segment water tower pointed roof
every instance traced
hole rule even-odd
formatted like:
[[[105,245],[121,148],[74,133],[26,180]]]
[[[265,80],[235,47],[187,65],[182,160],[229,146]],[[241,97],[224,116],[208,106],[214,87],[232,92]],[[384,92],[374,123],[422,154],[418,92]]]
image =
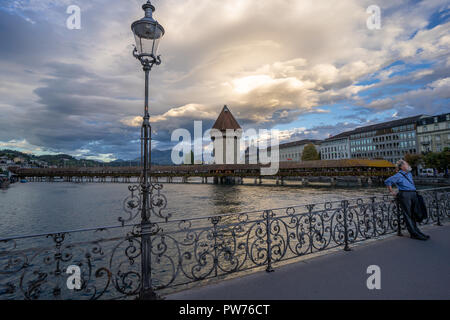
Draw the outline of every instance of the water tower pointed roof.
[[[215,129],[222,131],[229,129],[237,130],[241,128],[237,121],[232,114],[228,107],[225,105],[215,123],[212,128]]]

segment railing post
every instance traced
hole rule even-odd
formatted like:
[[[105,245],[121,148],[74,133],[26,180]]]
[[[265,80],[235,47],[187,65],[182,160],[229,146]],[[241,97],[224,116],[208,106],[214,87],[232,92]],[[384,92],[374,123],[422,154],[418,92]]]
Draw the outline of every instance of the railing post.
[[[371,197],[371,206],[372,210],[373,226],[374,230],[373,231],[373,236],[376,237],[377,227],[376,229],[376,225],[377,219],[376,218],[375,201],[376,197]]]
[[[274,272],[274,269],[272,268],[271,245],[272,239],[271,241],[270,233],[271,227],[271,223],[270,219],[273,214],[274,213],[270,210],[266,210],[264,213],[265,215],[266,221],[266,225],[267,245],[267,258],[268,264],[266,270],[268,273]]]
[[[313,212],[314,205],[307,205],[308,211],[308,234],[310,245],[309,243],[310,249],[310,253],[313,253],[314,248],[313,243],[313,235],[312,220],[313,215],[312,210]]]
[[[217,234],[218,236],[217,229],[217,225],[219,222],[221,218],[219,217],[213,217],[211,220],[211,221],[213,225],[213,229],[214,247],[214,261],[215,277],[217,277],[218,273],[217,271],[218,267],[218,256],[217,251],[218,247],[217,242]]]
[[[152,235],[152,224],[148,221],[143,221],[141,224],[141,278],[142,276],[141,283],[140,300],[155,300],[159,298],[153,290],[151,277],[152,269],[151,265],[152,243],[151,237]]]
[[[344,247],[344,251],[351,251],[348,244],[348,227],[347,216],[348,204],[348,200],[343,200],[341,203],[342,211],[343,209],[344,228],[344,241],[345,245]]]
[[[437,224],[435,225],[439,226],[442,226],[440,219],[440,213],[439,202],[438,191],[436,191],[435,194],[436,209],[437,219]]]
[[[401,227],[401,213],[400,202],[396,196],[395,200],[396,204],[397,224],[397,236],[402,236]]]

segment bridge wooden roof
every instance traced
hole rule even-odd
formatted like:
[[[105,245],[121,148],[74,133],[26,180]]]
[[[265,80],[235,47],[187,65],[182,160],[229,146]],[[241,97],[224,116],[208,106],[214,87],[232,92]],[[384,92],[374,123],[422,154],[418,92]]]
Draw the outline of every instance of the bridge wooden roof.
[[[384,160],[352,159],[344,160],[325,160],[294,162],[280,162],[279,166],[281,170],[298,169],[322,169],[367,168],[395,168],[395,165],[388,161]],[[141,167],[89,167],[57,168],[37,168],[33,169],[21,168],[9,168],[13,173],[26,175],[27,173],[34,174],[38,173],[43,175],[48,174],[56,175],[59,174],[63,175],[72,173],[76,174],[85,173],[89,174],[110,172],[111,173],[135,173],[140,171]],[[199,172],[224,171],[247,170],[258,170],[262,167],[266,167],[269,165],[249,164],[236,164],[234,165],[192,165],[170,166],[152,166],[152,172]]]

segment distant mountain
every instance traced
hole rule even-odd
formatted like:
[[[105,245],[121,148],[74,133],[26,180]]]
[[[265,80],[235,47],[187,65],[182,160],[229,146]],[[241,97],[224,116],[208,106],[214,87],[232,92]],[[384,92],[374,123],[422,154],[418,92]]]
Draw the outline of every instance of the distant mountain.
[[[152,150],[151,160],[152,164],[161,165],[173,165],[173,163],[171,159],[171,156],[172,150]]]
[[[66,154],[48,155],[35,156],[37,155],[23,153],[19,151],[4,149],[6,150],[0,150],[0,156],[6,156],[11,159],[18,157],[25,159],[27,162],[34,160],[44,161],[48,163],[48,165],[55,165],[61,167],[67,166],[68,167],[85,167],[108,166],[140,166],[140,157],[133,160],[124,160],[120,159],[107,163],[99,161],[83,159],[77,159],[72,156]],[[172,165],[171,156],[171,150],[156,150],[152,150],[152,164],[159,165]]]
[[[81,159],[77,159],[72,156],[65,154],[49,155],[45,155],[37,156],[33,154],[29,154],[18,151],[5,149],[7,150],[0,150],[0,156],[6,156],[11,159],[18,157],[23,158],[26,162],[35,161],[42,161],[46,162],[49,166],[54,166],[65,167],[63,166],[72,167],[93,167],[100,166],[104,163],[97,161],[93,160]]]
[[[151,153],[151,163],[154,165],[173,165],[173,163],[171,159],[171,150],[160,150],[154,149]],[[140,165],[140,158],[137,158],[133,160],[124,160],[120,159],[110,162],[109,165],[114,166],[136,166]]]

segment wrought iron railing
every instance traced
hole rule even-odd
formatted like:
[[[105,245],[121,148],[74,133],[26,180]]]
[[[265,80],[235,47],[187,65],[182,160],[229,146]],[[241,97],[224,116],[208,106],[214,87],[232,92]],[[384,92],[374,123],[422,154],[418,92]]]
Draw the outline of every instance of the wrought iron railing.
[[[256,211],[159,222],[143,234],[141,224],[124,224],[133,219],[139,201],[134,194],[123,203],[131,216],[121,220],[123,225],[0,239],[0,299],[138,299],[142,280],[141,251],[141,240],[145,237],[151,239],[151,282],[154,289],[161,295],[183,288],[195,283],[254,269],[265,269],[270,272],[279,263],[317,252],[339,247],[347,250],[355,243],[393,233],[401,234],[405,226],[395,199],[386,195]],[[435,223],[439,225],[450,218],[450,188],[420,190],[426,202],[429,215],[421,224]],[[74,265],[80,269],[80,284],[79,288],[69,289],[67,283],[71,274],[65,273]]]

